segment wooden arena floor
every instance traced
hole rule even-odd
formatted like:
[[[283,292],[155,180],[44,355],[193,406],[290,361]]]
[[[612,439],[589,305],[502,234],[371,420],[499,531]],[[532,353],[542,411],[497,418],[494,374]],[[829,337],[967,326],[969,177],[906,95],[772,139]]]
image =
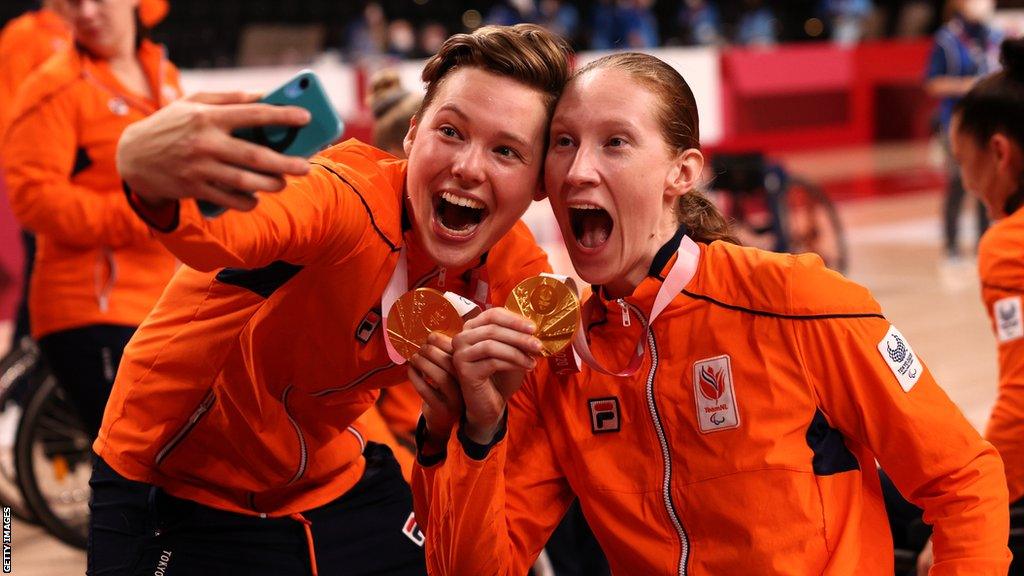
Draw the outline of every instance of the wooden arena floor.
[[[850,277],[870,288],[893,323],[906,335],[943,387],[976,427],[982,428],[996,395],[996,348],[980,298],[974,258],[968,257],[957,263],[946,262],[941,253],[940,223],[941,195],[935,188],[925,192],[867,196],[851,194],[839,204],[851,247]],[[921,176],[918,169],[930,162],[927,149],[920,145],[901,145],[851,151],[832,151],[788,156],[787,163],[796,171],[826,182],[846,175],[861,182],[850,189],[861,187],[879,172],[913,179]],[[15,521],[13,528],[13,573],[28,576],[84,574],[85,554],[64,546],[34,527]],[[974,248],[973,218],[964,215],[962,241],[965,248]],[[545,239],[558,238],[549,230],[538,234]],[[567,260],[555,257],[555,266],[568,265]]]

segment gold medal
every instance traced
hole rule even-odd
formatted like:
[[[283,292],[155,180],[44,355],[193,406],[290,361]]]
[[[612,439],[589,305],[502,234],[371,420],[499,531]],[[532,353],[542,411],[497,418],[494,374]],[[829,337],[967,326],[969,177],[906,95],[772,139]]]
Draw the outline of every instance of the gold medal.
[[[524,280],[515,287],[507,299],[505,307],[533,321],[537,327],[535,335],[542,343],[543,347],[542,355],[549,356],[556,354],[571,342],[580,318],[580,305],[577,295],[564,283],[549,277],[538,276]]]
[[[388,315],[386,335],[394,349],[407,360],[417,353],[432,332],[440,332],[452,338],[462,330],[463,320],[452,304],[441,292],[431,288],[418,288],[404,294],[395,301]]]

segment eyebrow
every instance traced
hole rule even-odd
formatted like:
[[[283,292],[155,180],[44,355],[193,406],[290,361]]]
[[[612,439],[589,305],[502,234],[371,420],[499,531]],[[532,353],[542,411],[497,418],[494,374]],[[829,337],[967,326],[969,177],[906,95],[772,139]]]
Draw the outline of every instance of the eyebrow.
[[[512,141],[513,143],[522,148],[527,149],[530,147],[526,140],[520,136],[506,130],[502,130],[498,132],[498,138]],[[459,108],[454,104],[449,103],[441,106],[438,110],[438,112],[447,111],[454,114],[467,123],[471,123],[471,121],[467,115]]]

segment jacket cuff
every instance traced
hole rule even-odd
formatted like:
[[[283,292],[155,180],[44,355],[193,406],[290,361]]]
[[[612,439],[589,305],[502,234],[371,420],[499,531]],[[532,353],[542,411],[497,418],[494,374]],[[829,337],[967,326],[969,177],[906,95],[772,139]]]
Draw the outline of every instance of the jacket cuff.
[[[497,430],[491,441],[487,444],[478,444],[467,436],[464,431],[467,423],[464,415],[460,423],[457,433],[457,437],[462,447],[465,454],[470,458],[477,461],[482,461],[487,457],[493,447],[503,440],[507,432],[507,426],[508,410],[506,406],[506,410],[501,419]]]
[[[165,208],[156,210],[147,206],[136,193],[131,190],[127,183],[122,181],[122,186],[129,204],[133,211],[151,228],[162,233],[169,233],[178,228],[180,220],[180,201],[176,200]]]
[[[421,414],[417,424],[414,436],[416,447],[416,459],[420,466],[426,468],[436,465],[444,461],[447,455],[447,443],[441,443],[442,449],[438,453],[427,455],[423,454],[423,448],[428,438],[428,433],[424,416]]]

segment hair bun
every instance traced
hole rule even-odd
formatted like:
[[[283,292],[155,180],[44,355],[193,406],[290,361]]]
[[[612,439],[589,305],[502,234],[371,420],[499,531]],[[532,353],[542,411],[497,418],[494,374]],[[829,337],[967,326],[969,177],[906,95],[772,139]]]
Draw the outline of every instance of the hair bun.
[[[1000,62],[1008,77],[1019,82],[1024,82],[1024,38],[1016,38],[1018,39],[1006,40],[1002,43],[1000,51]]]

